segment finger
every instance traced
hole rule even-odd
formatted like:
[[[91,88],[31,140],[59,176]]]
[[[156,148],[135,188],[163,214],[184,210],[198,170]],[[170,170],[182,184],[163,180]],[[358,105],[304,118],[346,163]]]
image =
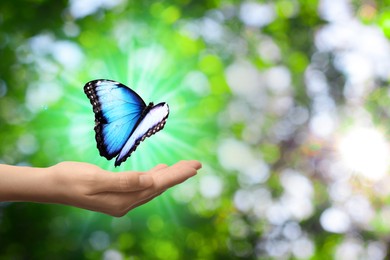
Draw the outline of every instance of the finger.
[[[97,186],[96,188],[98,192],[109,192],[107,191],[116,192],[127,192],[143,190],[149,187],[153,184],[153,178],[150,174],[141,172],[137,172],[131,171],[133,172],[126,172],[112,173],[110,172],[98,175],[97,181]]]
[[[180,162],[159,171],[154,174],[153,175],[155,181],[154,186],[157,190],[161,190],[166,189],[182,182],[195,175],[196,175],[197,171],[201,168],[201,163],[197,161],[180,161]]]
[[[116,191],[123,192],[136,191],[144,189],[152,185],[153,179],[150,174],[150,172],[156,172],[169,166],[163,164],[159,164],[150,170],[146,173],[136,172],[129,172],[115,173],[116,176],[111,176],[110,180],[105,180],[109,186],[103,184],[100,191]],[[114,175],[109,172],[108,175]],[[111,185],[109,184],[111,181]]]
[[[168,167],[168,165],[164,164],[158,164],[158,165],[154,167],[150,170],[148,171],[151,172],[155,172]]]
[[[141,191],[136,194],[137,200],[142,200],[151,196],[154,194],[159,193],[173,186],[183,182],[192,176],[196,175],[197,171],[201,168],[200,162],[196,161],[181,161],[171,166],[166,168],[165,168],[151,174],[154,179],[154,185],[145,190]]]

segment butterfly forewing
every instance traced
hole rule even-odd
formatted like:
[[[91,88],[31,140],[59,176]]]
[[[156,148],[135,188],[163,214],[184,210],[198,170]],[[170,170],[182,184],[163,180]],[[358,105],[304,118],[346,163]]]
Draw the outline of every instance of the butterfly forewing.
[[[97,144],[100,154],[108,159],[111,159],[117,155],[129,137],[141,115],[142,111],[146,106],[144,101],[133,91],[122,84],[114,81],[106,80],[94,80],[85,85],[84,90],[91,102],[95,115],[95,128]]]

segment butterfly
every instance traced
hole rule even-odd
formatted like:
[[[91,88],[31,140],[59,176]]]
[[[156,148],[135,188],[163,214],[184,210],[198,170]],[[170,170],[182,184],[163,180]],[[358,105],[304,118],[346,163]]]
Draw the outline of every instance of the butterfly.
[[[115,167],[120,165],[123,162],[134,152],[141,141],[150,136],[163,129],[169,114],[169,107],[167,103],[163,102],[156,105],[151,102],[147,105],[137,93],[125,85],[115,81],[106,79],[99,79],[90,81],[84,85],[84,91],[92,105],[95,116],[95,137],[100,155],[110,160],[116,156],[115,163]]]

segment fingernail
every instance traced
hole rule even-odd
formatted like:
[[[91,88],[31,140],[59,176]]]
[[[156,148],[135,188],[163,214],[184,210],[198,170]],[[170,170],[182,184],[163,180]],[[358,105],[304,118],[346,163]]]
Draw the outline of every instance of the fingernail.
[[[202,164],[202,163],[198,161],[199,165],[199,168],[197,169],[201,169],[203,165]]]
[[[140,186],[143,187],[147,187],[152,185],[153,181],[152,177],[149,175],[141,175],[139,180],[140,182]]]

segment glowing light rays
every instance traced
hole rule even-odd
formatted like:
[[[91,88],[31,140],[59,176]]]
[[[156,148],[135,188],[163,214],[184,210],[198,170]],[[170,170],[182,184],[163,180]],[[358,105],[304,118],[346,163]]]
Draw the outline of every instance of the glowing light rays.
[[[158,66],[154,65],[155,69],[151,70],[147,69],[142,71],[140,75],[134,75],[137,70],[130,54],[127,61],[128,67],[134,69],[128,71],[128,79],[133,79],[134,88],[142,94],[146,102],[153,101],[156,103],[164,101],[170,104],[171,113],[168,119],[167,125],[163,131],[152,137],[153,140],[145,140],[139,150],[143,149],[141,153],[147,154],[148,160],[157,164],[163,162],[168,163],[172,163],[180,159],[181,154],[176,152],[177,147],[186,150],[186,153],[193,154],[194,147],[187,144],[184,140],[193,139],[194,136],[206,135],[206,131],[196,131],[197,127],[201,125],[202,120],[195,120],[188,118],[187,112],[196,106],[200,101],[190,95],[191,93],[184,85],[176,83],[181,81],[185,74],[185,68],[181,67],[175,71],[174,75],[168,75],[164,74],[166,64],[163,62]],[[153,60],[153,53],[160,48],[160,46],[152,45],[144,58],[146,65]],[[138,163],[140,168],[150,168],[140,161],[136,162],[131,158],[131,164]],[[176,102],[181,99],[185,102]],[[133,159],[139,156],[132,155]],[[149,86],[146,88],[141,88],[144,86]]]
[[[63,96],[45,111],[40,112],[43,116],[37,120],[38,124],[34,127],[40,139],[44,141],[51,138],[60,146],[59,157],[73,160],[90,162],[110,171],[135,170],[148,170],[160,163],[172,164],[182,159],[201,159],[207,151],[197,151],[197,146],[199,140],[211,139],[210,127],[204,122],[216,123],[206,109],[200,107],[203,95],[195,94],[192,89],[185,84],[186,75],[195,69],[196,60],[188,59],[184,60],[176,59],[176,52],[160,43],[150,41],[142,46],[143,39],[139,40],[137,35],[127,35],[126,40],[126,46],[115,46],[112,41],[107,42],[103,39],[93,48],[83,50],[85,57],[85,68],[77,75],[64,73],[56,79],[58,84],[63,87]],[[96,144],[94,128],[94,116],[90,102],[84,95],[83,87],[86,82],[100,78],[112,79],[127,85],[138,93],[147,103],[152,102],[156,103],[167,102],[170,107],[170,113],[167,124],[163,130],[142,142],[135,153],[120,167],[115,168],[113,162],[100,157]]]

